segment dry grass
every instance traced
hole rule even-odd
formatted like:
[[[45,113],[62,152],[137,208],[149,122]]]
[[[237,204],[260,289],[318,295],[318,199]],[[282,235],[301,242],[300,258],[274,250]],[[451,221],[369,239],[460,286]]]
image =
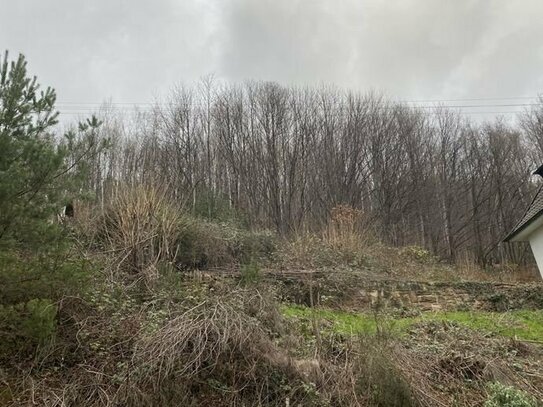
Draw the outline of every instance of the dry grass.
[[[328,405],[332,406],[469,406],[482,403],[486,396],[486,382],[500,380],[541,398],[541,354],[470,332],[434,325],[423,326],[406,339],[386,332],[375,337],[349,338],[342,334],[328,335],[323,328],[326,321],[316,319],[309,334],[282,321],[272,289],[255,285],[249,289],[195,282],[190,286],[181,284],[179,269],[233,264],[245,257],[252,259],[255,251],[270,252],[273,245],[265,234],[255,247],[256,235],[232,227],[192,218],[170,202],[161,189],[142,187],[119,189],[107,207],[96,218],[91,207],[77,219],[80,228],[89,230],[89,240],[104,258],[109,259],[110,280],[85,299],[65,299],[59,306],[58,341],[47,356],[26,366],[13,364],[0,373],[0,404],[11,406],[31,405],[92,407],[177,405],[242,406]],[[318,235],[301,235],[282,246],[279,264],[289,269],[344,268],[345,281],[326,280],[341,301],[348,301],[358,294],[356,283],[364,275],[351,269],[406,279],[482,279],[487,273],[467,263],[457,269],[442,263],[419,247],[387,248],[374,240],[360,212],[347,207],[333,209],[327,229]],[[127,281],[143,281],[153,287],[143,295],[134,295]],[[313,298],[315,281],[311,280],[311,304],[317,303]],[[512,365],[520,361],[527,374]],[[165,264],[170,266],[169,273],[161,272]]]
[[[268,232],[251,232],[226,223],[218,223],[188,215],[181,206],[175,204],[161,188],[142,186],[118,187],[105,208],[86,208],[77,219],[78,233],[90,241],[88,245],[95,256],[99,254],[109,264],[106,268],[111,280],[124,279],[130,282],[142,282],[149,287],[156,281],[163,269],[184,271],[196,269],[223,268],[231,268],[254,259],[268,261],[275,249],[275,236]]]
[[[172,203],[161,188],[143,186],[118,188],[113,195],[107,208],[103,211],[99,221],[98,227],[101,243],[113,262],[113,266],[110,270],[117,273],[121,272],[151,281],[155,280],[158,276],[158,266],[160,262],[172,262],[176,257],[178,248],[176,243],[178,238],[181,215],[181,210]]]
[[[154,311],[151,304],[136,305],[128,298],[115,300],[109,296],[95,306],[77,300],[65,304],[61,317],[63,321],[61,336],[71,344],[65,344],[78,352],[65,361],[61,354],[53,355],[44,363],[50,367],[42,371],[39,366],[17,374],[19,378],[14,382],[14,372],[10,372],[9,396],[0,385],[0,396],[5,396],[9,406],[32,405],[55,406],[149,406],[200,405],[204,403],[217,406],[248,405],[283,406],[286,399],[303,404],[318,397],[311,392],[311,382],[320,376],[320,367],[318,363],[293,358],[285,348],[276,345],[274,338],[280,335],[281,319],[276,304],[268,294],[262,294],[254,289],[250,290],[235,290],[217,297],[213,296],[184,311],[171,309],[157,328],[152,328]]]
[[[372,229],[371,223],[362,212],[348,206],[341,205],[332,209],[327,224],[320,233],[300,233],[282,244],[277,260],[278,265],[281,269],[296,270],[339,269],[353,269],[366,273],[369,278],[392,278],[401,280],[494,282],[512,283],[539,282],[541,278],[535,267],[505,264],[484,268],[467,256],[460,256],[455,264],[444,261],[432,254],[429,250],[419,246],[392,247],[379,242]]]
[[[143,380],[152,378],[154,386],[158,388],[163,381],[173,376],[187,378],[197,375],[203,365],[208,369],[213,370],[219,363],[219,359],[224,356],[229,357],[228,352],[243,352],[252,353],[256,350],[265,353],[272,346],[261,339],[265,336],[258,323],[249,319],[243,313],[226,303],[217,302],[211,303],[205,302],[197,305],[179,316],[172,319],[158,331],[139,341],[133,360],[135,365],[139,365],[145,368],[146,374]]]
[[[93,302],[67,298],[60,307],[59,348],[40,364],[7,376],[9,391],[17,397],[5,405],[82,406],[150,406],[199,405],[220,406],[239,405],[284,406],[288,402],[292,405],[374,406],[480,406],[486,397],[487,382],[499,381],[523,390],[537,397],[541,397],[543,353],[536,346],[488,336],[459,326],[432,322],[414,326],[403,338],[388,332],[358,337],[320,331],[320,340],[315,340],[315,331],[304,331],[303,325],[282,320],[272,292],[267,286],[243,289],[222,285],[211,287],[195,299],[160,305],[157,300],[170,295],[158,293],[146,303],[136,302],[123,292],[117,297],[106,291]],[[0,385],[0,397],[10,397]],[[321,320],[318,325],[324,327],[327,321]]]
[[[277,364],[277,351],[257,321],[250,318],[245,314],[225,303],[216,302],[212,303],[204,302],[171,320],[157,332],[140,340],[136,346],[133,363],[138,372],[138,388],[151,388],[154,394],[159,394],[164,387],[171,387],[174,381],[178,388],[190,393],[183,383],[205,380],[206,376],[223,377],[222,385],[234,385],[242,379],[244,388],[251,387],[253,391],[258,391],[261,386],[258,382],[268,380],[261,376],[263,367],[268,364]],[[232,375],[231,368],[235,369],[235,376],[227,377]]]
[[[332,208],[327,224],[320,233],[301,232],[294,236],[291,240],[283,242],[279,255],[279,262],[283,268],[306,269],[325,267],[358,266],[363,265],[368,248],[376,242],[368,222],[361,211],[345,205],[340,205]]]
[[[482,405],[487,397],[487,384],[497,381],[524,391],[543,401],[541,389],[543,382],[543,374],[539,364],[543,355],[540,349],[518,342],[502,338],[493,338],[472,330],[455,326],[435,323],[426,323],[415,327],[408,338],[393,351],[393,357],[398,368],[406,379],[421,406],[471,406]]]
[[[527,265],[503,264],[494,266],[490,266],[485,269],[479,265],[472,259],[467,256],[464,256],[457,260],[455,269],[457,277],[464,280],[479,281],[490,281],[508,283],[516,283],[541,282],[541,277],[535,265]]]
[[[377,242],[369,221],[361,210],[345,205],[338,205],[331,209],[327,227],[322,231],[323,239],[329,246],[341,251],[348,251],[353,252],[360,251]]]

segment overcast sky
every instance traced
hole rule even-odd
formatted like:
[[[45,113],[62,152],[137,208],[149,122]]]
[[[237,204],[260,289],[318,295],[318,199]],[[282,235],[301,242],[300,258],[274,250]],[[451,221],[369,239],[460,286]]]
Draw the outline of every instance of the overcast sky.
[[[93,103],[109,99],[116,103],[147,103],[176,83],[189,84],[210,73],[223,80],[238,82],[247,79],[273,80],[285,84],[334,84],[345,88],[382,91],[394,98],[410,100],[429,99],[502,98],[531,97],[543,91],[543,0],[164,0],[0,0],[0,48],[7,48],[13,56],[20,52],[27,56],[32,73],[37,74],[41,83],[57,89],[59,103]],[[485,101],[481,104],[527,103],[527,99]],[[487,106],[480,111],[510,111],[517,108]]]

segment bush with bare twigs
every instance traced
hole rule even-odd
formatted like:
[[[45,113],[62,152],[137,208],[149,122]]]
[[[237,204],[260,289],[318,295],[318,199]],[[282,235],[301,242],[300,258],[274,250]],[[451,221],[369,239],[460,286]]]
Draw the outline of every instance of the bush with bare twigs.
[[[323,233],[323,238],[330,246],[339,248],[341,250],[345,250],[356,251],[368,246],[376,241],[369,221],[361,210],[352,207],[347,205],[337,205],[331,209],[327,226]]]
[[[216,302],[212,303],[204,302],[169,321],[166,325],[150,336],[142,338],[137,345],[133,360],[138,372],[138,388],[149,389],[157,396],[155,403],[169,403],[169,396],[186,403],[198,394],[192,394],[191,387],[195,382],[208,387],[209,393],[215,388],[232,402],[250,397],[256,400],[269,402],[280,396],[268,390],[279,388],[279,381],[289,379],[281,376],[281,368],[286,368],[284,355],[274,346],[258,322],[226,303]]]
[[[177,269],[224,267],[249,261],[253,258],[269,258],[275,249],[275,236],[268,232],[250,232],[226,223],[217,223],[207,220],[190,216],[182,207],[173,202],[161,188],[144,186],[130,187],[119,187],[96,221],[98,225],[98,232],[95,237],[95,245],[101,248],[112,263],[110,269],[113,273],[126,275],[150,281],[157,280],[161,266],[167,265]]]
[[[61,312],[61,318],[71,320],[72,328],[66,323],[60,336],[76,335],[72,340],[79,349],[77,358],[64,361],[58,356],[50,356],[47,363],[61,366],[61,372],[35,370],[18,383],[8,385],[9,392],[18,396],[6,405],[36,404],[47,406],[153,406],[200,405],[204,403],[217,406],[242,405],[284,406],[288,399],[295,405],[320,405],[331,396],[317,382],[322,374],[320,364],[312,360],[294,359],[286,348],[277,345],[275,339],[281,330],[281,319],[273,298],[254,290],[235,290],[226,295],[207,298],[190,308],[173,309],[158,319],[152,302],[138,305],[124,295],[118,298],[110,295],[94,304],[77,301],[67,302]],[[108,331],[107,324],[115,323]]]

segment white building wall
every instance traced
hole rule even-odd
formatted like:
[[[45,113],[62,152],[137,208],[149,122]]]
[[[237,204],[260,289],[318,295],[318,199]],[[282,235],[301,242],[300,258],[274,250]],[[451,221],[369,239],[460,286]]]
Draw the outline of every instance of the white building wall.
[[[536,260],[539,271],[543,278],[543,228],[539,227],[529,236],[529,240],[532,252]]]

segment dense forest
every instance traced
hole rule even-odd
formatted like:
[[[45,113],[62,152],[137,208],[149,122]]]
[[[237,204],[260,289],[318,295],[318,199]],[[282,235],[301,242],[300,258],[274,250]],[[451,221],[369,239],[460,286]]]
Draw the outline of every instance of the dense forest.
[[[286,87],[275,83],[255,82],[238,85],[220,85],[207,78],[195,87],[176,87],[167,99],[140,113],[122,113],[106,106],[98,115],[103,122],[96,136],[111,143],[110,148],[94,156],[89,187],[98,199],[107,199],[120,184],[158,183],[166,187],[172,199],[182,201],[194,214],[216,217],[226,210],[238,213],[251,228],[270,228],[284,236],[322,229],[332,207],[347,205],[362,211],[364,220],[362,227],[389,245],[419,245],[446,259],[477,262],[481,265],[525,262],[530,259],[527,247],[500,243],[501,239],[513,228],[532,198],[538,181],[530,177],[543,158],[543,109],[539,104],[520,115],[515,126],[500,119],[482,124],[471,121],[459,113],[441,106],[426,110],[395,102],[374,93],[362,94],[328,88],[304,88]]]

